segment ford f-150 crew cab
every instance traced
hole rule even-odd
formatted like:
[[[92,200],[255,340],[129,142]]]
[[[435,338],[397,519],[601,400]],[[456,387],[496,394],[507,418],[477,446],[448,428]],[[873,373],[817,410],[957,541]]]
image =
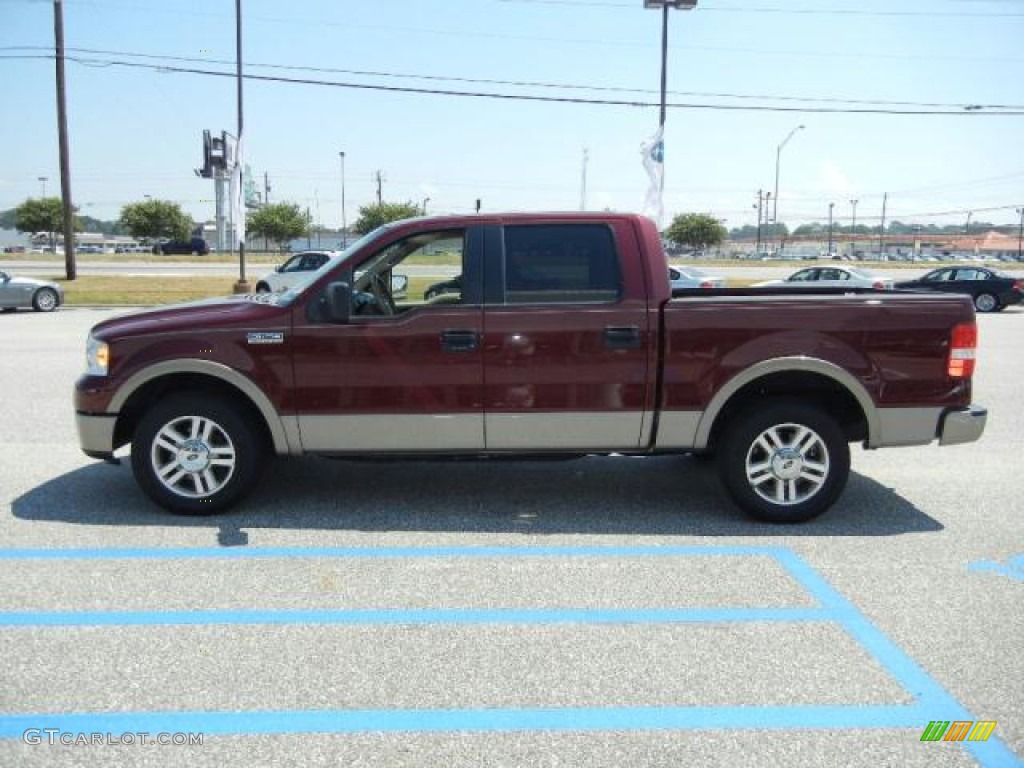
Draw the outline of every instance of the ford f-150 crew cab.
[[[782,522],[804,521],[826,510],[840,494],[849,473],[851,441],[874,448],[974,441],[983,431],[987,412],[970,401],[976,341],[974,310],[968,297],[883,291],[773,288],[672,291],[657,227],[647,218],[624,214],[514,214],[423,218],[391,223],[373,231],[285,293],[239,296],[147,310],[97,324],[87,339],[88,370],[76,383],[75,406],[81,445],[87,455],[114,461],[114,451],[130,443],[133,473],[148,496],[171,511],[199,514],[226,509],[252,489],[269,454],[374,457],[707,453],[715,456],[724,487],[739,505],[757,518]],[[422,286],[399,299],[391,294],[392,278],[419,269],[425,285],[436,279],[439,252],[461,276],[457,289],[424,301]]]

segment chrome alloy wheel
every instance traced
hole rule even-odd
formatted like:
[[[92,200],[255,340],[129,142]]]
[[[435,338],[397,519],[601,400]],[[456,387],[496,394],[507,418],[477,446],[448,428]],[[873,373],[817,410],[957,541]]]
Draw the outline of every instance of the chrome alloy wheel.
[[[163,426],[152,441],[150,456],[153,470],[160,483],[174,494],[188,498],[202,498],[214,495],[227,484],[235,471],[236,461],[235,447],[229,435],[220,425],[208,418],[197,416],[183,416],[174,419]]]
[[[789,506],[801,503],[812,497],[822,489],[829,475],[829,455],[824,440],[813,430],[801,424],[786,423],[775,425],[765,430],[754,440],[746,454],[745,467],[747,480],[753,490],[762,498],[775,505]]]

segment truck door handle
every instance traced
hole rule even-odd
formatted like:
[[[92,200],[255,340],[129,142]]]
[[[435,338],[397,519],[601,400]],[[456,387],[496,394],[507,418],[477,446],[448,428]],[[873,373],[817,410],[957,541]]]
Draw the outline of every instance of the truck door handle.
[[[604,343],[607,348],[614,349],[633,349],[641,347],[641,337],[639,328],[635,326],[629,326],[627,327],[606,327],[604,331]]]
[[[478,345],[478,335],[476,331],[468,330],[446,330],[441,333],[441,346],[443,351],[450,352],[467,352],[475,350]]]

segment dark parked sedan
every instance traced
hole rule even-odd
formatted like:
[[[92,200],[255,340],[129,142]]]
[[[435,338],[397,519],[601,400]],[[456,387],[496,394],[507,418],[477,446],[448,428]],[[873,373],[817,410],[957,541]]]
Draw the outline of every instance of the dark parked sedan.
[[[935,269],[917,280],[897,282],[896,289],[936,291],[967,294],[971,296],[977,312],[988,312],[999,311],[1010,305],[1018,303],[1024,298],[1024,280],[987,267],[975,266],[958,266]]]

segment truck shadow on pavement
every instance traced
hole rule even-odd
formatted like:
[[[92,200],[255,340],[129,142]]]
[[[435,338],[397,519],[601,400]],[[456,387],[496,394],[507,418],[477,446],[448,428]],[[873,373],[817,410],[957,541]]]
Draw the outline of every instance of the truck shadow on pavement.
[[[593,457],[563,461],[334,461],[315,457],[283,459],[268,464],[259,488],[236,508],[218,517],[181,517],[168,514],[150,502],[136,485],[126,462],[119,467],[95,464],[58,476],[15,499],[11,510],[18,519],[100,526],[151,526],[216,529],[221,546],[246,545],[246,529],[278,529],[399,532],[733,536],[881,536],[943,530],[942,525],[891,489],[854,472],[837,505],[815,521],[790,527],[752,521],[733,505],[719,485],[713,463],[684,456],[647,457]]]

